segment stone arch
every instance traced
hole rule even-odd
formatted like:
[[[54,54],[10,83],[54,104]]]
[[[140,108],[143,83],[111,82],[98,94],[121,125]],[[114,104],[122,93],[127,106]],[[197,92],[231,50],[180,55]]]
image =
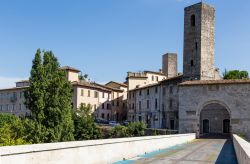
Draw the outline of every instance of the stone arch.
[[[212,133],[216,134],[229,133],[230,131],[230,124],[231,114],[230,110],[226,104],[220,101],[209,101],[205,103],[199,108],[199,109],[198,113],[200,134]],[[205,120],[209,120],[209,124],[207,124]],[[208,128],[209,130],[209,131],[207,130]]]

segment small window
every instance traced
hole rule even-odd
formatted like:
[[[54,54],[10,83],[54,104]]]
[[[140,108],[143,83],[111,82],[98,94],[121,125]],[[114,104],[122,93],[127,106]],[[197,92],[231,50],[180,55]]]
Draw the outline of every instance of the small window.
[[[195,66],[194,65],[194,63],[192,59],[190,63],[191,67]]]
[[[117,104],[116,104],[118,108],[119,106],[119,100],[117,100]]]
[[[149,100],[147,100],[147,109],[149,109]]]
[[[141,97],[141,91],[140,89],[139,94]]]
[[[150,91],[149,93],[149,89],[147,89],[147,95],[149,95]]]
[[[158,93],[158,87],[156,85],[155,89],[155,93]]]
[[[141,110],[141,101],[139,101],[139,110]]]
[[[195,15],[192,15],[191,18],[191,26],[194,27],[196,23],[195,20]]]
[[[170,110],[173,106],[173,101],[174,100],[170,99],[169,106]]]
[[[195,49],[198,50],[198,43],[196,41],[195,45]]]
[[[164,86],[163,88],[163,92],[162,93],[164,97],[166,93],[166,88]]]
[[[152,81],[154,81],[154,76],[152,76]]]
[[[173,86],[170,86],[169,89],[169,93],[172,94],[173,92]]]
[[[88,90],[88,97],[90,97],[90,90]]]
[[[102,105],[102,109],[106,108],[105,107],[103,102]]]
[[[99,92],[95,91],[95,98],[98,98],[98,93]]]
[[[105,96],[104,91],[102,94],[102,98],[106,97]]]
[[[156,98],[155,100],[155,109],[159,108],[158,107],[158,102]]]
[[[158,83],[159,79],[159,78],[160,77],[156,76],[156,80]]]
[[[104,113],[102,113],[101,116],[104,120]]]
[[[84,91],[85,90],[81,89],[81,96],[84,96]]]

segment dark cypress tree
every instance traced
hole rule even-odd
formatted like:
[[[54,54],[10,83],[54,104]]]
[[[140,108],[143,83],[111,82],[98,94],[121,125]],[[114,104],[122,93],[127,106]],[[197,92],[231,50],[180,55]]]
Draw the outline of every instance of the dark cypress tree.
[[[71,102],[72,90],[70,82],[66,78],[65,71],[60,69],[60,65],[57,59],[51,51],[44,51],[43,58],[43,62],[41,59],[41,51],[37,50],[33,64],[31,72],[30,82],[30,86],[26,95],[26,106],[30,109],[32,113],[31,117],[34,122],[34,127],[38,134],[33,138],[37,138],[32,142],[48,142],[69,141],[74,139],[73,133],[74,127],[72,117],[72,111]]]

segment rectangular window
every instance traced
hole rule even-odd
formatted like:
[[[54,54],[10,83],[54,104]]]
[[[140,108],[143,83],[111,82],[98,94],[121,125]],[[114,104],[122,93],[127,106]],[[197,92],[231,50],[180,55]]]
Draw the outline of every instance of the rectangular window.
[[[174,100],[170,99],[169,104],[169,108],[171,109],[173,105],[173,101]]]
[[[169,89],[169,93],[172,94],[173,92],[173,86],[170,86]]]
[[[119,97],[119,93],[117,91],[117,99]]]
[[[148,96],[150,92],[148,88],[147,90],[147,94]]]
[[[152,81],[154,81],[154,76],[152,76]]]
[[[139,101],[139,110],[141,110],[141,101]]]
[[[119,100],[117,100],[117,107],[119,107]]]
[[[95,98],[98,98],[98,93],[99,92],[95,91]]]
[[[105,93],[103,91],[102,96],[102,98],[105,98]]]
[[[101,116],[104,120],[104,113],[102,113]]]
[[[156,80],[158,83],[159,79],[158,76],[156,76]]]
[[[133,99],[135,97],[135,93],[133,91],[132,96],[133,94]]]
[[[88,97],[90,97],[90,90],[88,90]]]
[[[141,91],[140,89],[139,94],[141,97]]]
[[[98,109],[96,107],[96,103],[94,106],[94,110]]]
[[[158,103],[156,98],[155,100],[155,109],[159,108],[158,107]]]
[[[106,108],[105,107],[103,102],[102,105],[102,109]]]
[[[149,109],[149,100],[147,100],[147,109]]]
[[[81,89],[81,96],[84,96],[84,89]]]
[[[156,85],[155,89],[155,93],[158,93],[158,87]]]
[[[166,93],[166,88],[164,86],[163,88],[163,92],[162,93],[164,97]]]
[[[134,102],[132,105],[132,109],[134,109]]]

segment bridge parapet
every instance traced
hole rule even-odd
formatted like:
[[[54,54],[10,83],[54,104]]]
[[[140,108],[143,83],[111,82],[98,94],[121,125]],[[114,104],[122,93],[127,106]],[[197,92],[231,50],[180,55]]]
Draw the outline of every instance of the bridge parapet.
[[[85,141],[63,142],[59,143],[39,144],[29,145],[0,147],[0,164],[13,164],[18,162],[18,164],[44,164],[42,163],[50,164],[54,164],[58,163],[63,164],[67,164],[71,163],[78,164],[86,163],[91,164],[96,163],[113,163],[113,162],[134,157],[140,154],[148,153],[153,151],[170,147],[178,144],[182,144],[186,143],[195,139],[195,133],[189,134],[168,135],[154,136],[141,137],[121,138],[115,139],[93,140]]]
[[[250,164],[250,143],[238,136],[239,135],[233,134],[233,141],[236,154],[237,158],[239,164]]]

